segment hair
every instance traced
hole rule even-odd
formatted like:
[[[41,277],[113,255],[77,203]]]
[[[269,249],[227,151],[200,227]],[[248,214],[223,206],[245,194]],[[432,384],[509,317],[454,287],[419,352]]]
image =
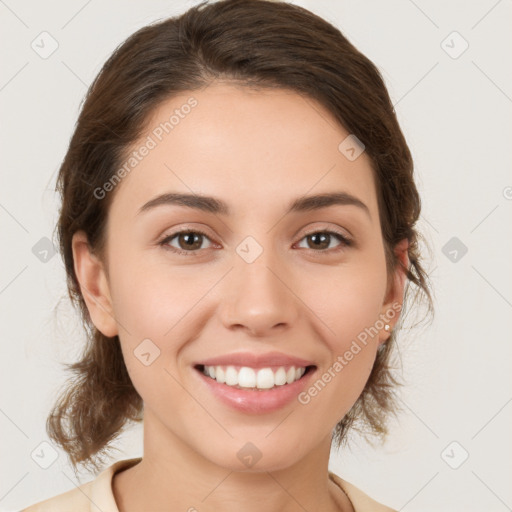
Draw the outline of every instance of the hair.
[[[72,236],[81,229],[86,233],[90,249],[103,259],[106,241],[105,226],[114,190],[100,200],[93,192],[111,179],[147,126],[151,116],[161,103],[179,93],[201,89],[218,80],[253,88],[287,89],[317,101],[331,112],[340,125],[362,142],[371,161],[377,195],[388,277],[401,265],[408,279],[405,296],[409,299],[409,284],[414,283],[418,294],[427,299],[429,313],[434,310],[428,279],[420,261],[419,241],[421,234],[414,228],[421,212],[420,198],[414,182],[412,157],[401,130],[383,80],[376,66],[347,40],[339,30],[318,16],[296,5],[265,0],[223,0],[213,3],[203,2],[179,16],[156,22],[135,32],[112,53],[88,89],[66,154],[59,171],[56,187],[62,201],[58,223],[58,241],[67,276],[68,296],[79,311],[87,336],[80,361],[67,365],[72,374],[49,414],[46,427],[49,437],[66,451],[75,470],[79,464],[90,465],[97,469],[102,457],[128,421],[139,422],[143,420],[143,401],[132,384],[124,362],[118,336],[106,337],[93,325],[74,270]],[[339,448],[352,426],[383,439],[387,432],[387,415],[396,411],[395,387],[401,384],[393,374],[392,351],[398,329],[394,329],[388,341],[378,350],[374,365],[364,390],[351,409],[335,427],[332,440]],[[406,269],[392,250],[404,238],[409,240],[408,253],[410,264]]]

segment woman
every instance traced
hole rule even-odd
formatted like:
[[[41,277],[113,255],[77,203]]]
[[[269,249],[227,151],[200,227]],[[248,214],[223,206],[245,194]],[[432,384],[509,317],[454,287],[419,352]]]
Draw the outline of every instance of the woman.
[[[167,510],[390,511],[328,469],[331,444],[339,447],[356,425],[383,437],[386,432],[386,417],[393,409],[393,379],[388,366],[409,282],[431,300],[419,255],[415,225],[420,213],[420,200],[414,183],[412,159],[377,67],[353,47],[336,28],[301,7],[261,0],[223,0],[141,29],[113,53],[90,88],[58,178],[62,201],[58,229],[71,297],[79,307],[90,338],[81,360],[72,366],[75,374],[48,418],[48,435],[66,450],[73,465],[102,466],[101,458],[127,421],[144,421],[144,457],[116,462],[86,485],[24,509],[28,511],[94,510],[126,512]]]

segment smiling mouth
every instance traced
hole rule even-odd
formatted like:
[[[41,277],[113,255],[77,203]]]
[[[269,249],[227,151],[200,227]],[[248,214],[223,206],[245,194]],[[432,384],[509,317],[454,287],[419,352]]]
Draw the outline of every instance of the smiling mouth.
[[[299,380],[316,369],[316,365],[311,365],[303,367],[295,366],[287,366],[254,368],[245,366],[223,365],[212,366],[196,365],[193,367],[207,377],[219,383],[241,390],[266,391],[289,385]]]

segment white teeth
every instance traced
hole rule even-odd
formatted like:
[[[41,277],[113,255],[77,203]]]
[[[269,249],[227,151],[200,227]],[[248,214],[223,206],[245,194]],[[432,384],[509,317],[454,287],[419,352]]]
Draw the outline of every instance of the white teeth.
[[[237,371],[234,366],[223,367],[221,366],[204,366],[203,373],[220,383],[224,383],[230,386],[245,388],[269,389],[274,387],[292,383],[301,378],[304,374],[306,369],[303,367],[291,367],[286,370],[285,367],[280,367],[274,371],[271,367],[256,369],[248,367],[242,367]]]
[[[227,385],[234,386],[238,385],[238,373],[233,366],[229,366],[226,370],[225,378],[225,382]]]
[[[215,379],[216,377],[217,382],[221,383],[225,383],[226,382],[226,378],[225,373],[223,368],[219,366],[219,367],[216,368],[216,374]]]
[[[286,384],[286,373],[285,369],[282,367],[275,372],[274,377],[274,381],[275,385],[279,385],[278,386]]]
[[[275,386],[275,379],[273,371],[269,368],[264,368],[257,371],[257,380],[256,384],[257,388],[262,389],[269,389]]]
[[[256,386],[256,375],[255,371],[251,368],[247,367],[242,367],[238,373],[238,384],[240,387],[253,388]]]

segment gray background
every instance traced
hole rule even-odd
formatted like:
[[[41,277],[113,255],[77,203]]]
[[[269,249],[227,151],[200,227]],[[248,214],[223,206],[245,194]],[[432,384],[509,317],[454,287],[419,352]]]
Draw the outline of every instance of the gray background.
[[[385,79],[416,162],[417,180],[424,202],[420,226],[433,250],[426,262],[436,293],[436,316],[432,326],[412,328],[399,341],[407,386],[400,392],[404,411],[392,425],[392,435],[383,447],[374,447],[355,439],[351,449],[332,455],[331,469],[389,506],[406,511],[512,511],[511,470],[512,451],[511,320],[512,298],[510,216],[512,207],[511,144],[512,137],[511,0],[447,1],[406,0],[374,1],[295,1],[333,23],[379,67]],[[0,216],[2,249],[0,255],[1,372],[0,422],[1,440],[0,475],[0,511],[14,510],[72,488],[92,478],[84,473],[77,481],[63,453],[46,445],[45,418],[65,375],[60,363],[74,360],[84,339],[75,315],[66,299],[65,275],[59,254],[46,253],[57,217],[58,202],[54,190],[56,172],[66,150],[85,90],[116,46],[137,29],[157,19],[180,13],[197,2],[142,1],[54,0],[48,2],[0,0],[2,63],[0,68],[1,162]],[[119,438],[116,459],[141,455],[141,429],[136,427]],[[40,54],[51,49],[53,39],[59,47],[45,59]]]

